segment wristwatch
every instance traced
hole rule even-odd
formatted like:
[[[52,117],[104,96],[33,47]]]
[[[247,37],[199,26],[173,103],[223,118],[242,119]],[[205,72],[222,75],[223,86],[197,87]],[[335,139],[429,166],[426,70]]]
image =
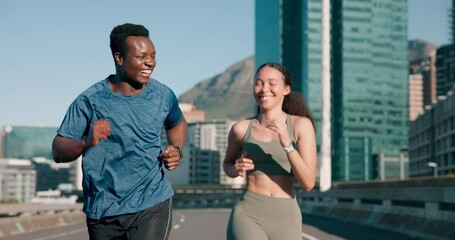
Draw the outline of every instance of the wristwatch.
[[[295,150],[295,149],[292,143],[291,142],[290,146],[286,147],[283,148],[286,153],[289,153]]]
[[[175,148],[179,151],[180,159],[183,159],[183,152],[181,148],[182,147],[176,146],[172,146]]]

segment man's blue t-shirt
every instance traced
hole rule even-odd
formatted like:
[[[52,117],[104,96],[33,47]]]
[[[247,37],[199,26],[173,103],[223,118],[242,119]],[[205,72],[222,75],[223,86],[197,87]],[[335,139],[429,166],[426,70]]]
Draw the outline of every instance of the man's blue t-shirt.
[[[88,135],[95,120],[105,119],[110,123],[111,131],[109,138],[101,141],[98,145],[89,149],[83,153],[82,162],[84,198],[84,211],[88,217],[95,219],[129,213],[134,213],[151,207],[170,198],[173,194],[171,185],[164,177],[160,155],[162,150],[161,135],[162,126],[173,127],[181,121],[183,116],[174,93],[166,86],[153,79],[147,84],[145,90],[139,94],[130,96],[111,92],[107,78],[95,84],[79,95],[70,106],[57,133],[62,136],[73,139],[80,139]]]

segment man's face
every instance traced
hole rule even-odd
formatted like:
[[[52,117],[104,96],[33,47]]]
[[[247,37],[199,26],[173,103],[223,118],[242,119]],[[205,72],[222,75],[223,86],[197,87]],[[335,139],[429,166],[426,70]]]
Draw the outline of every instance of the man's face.
[[[125,56],[118,55],[117,59],[117,63],[121,70],[120,72],[122,80],[128,82],[133,85],[137,86],[141,86],[148,83],[153,70],[156,65],[156,61],[155,57],[156,53],[155,48],[152,42],[148,37],[136,36],[131,36],[126,39],[126,51]]]

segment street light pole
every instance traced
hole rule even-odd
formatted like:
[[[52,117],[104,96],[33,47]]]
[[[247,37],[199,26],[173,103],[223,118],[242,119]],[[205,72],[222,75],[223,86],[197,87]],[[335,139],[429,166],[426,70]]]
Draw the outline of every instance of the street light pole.
[[[438,175],[438,164],[435,162],[429,162],[428,161],[427,166],[433,168],[433,173],[434,177],[437,177]]]

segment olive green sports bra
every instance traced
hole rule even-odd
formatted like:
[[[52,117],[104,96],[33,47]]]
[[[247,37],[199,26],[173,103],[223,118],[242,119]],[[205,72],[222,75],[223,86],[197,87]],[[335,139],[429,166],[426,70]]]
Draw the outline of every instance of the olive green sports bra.
[[[251,131],[256,118],[250,119],[249,125],[244,137],[242,144],[243,151],[247,153],[246,157],[252,159],[255,167],[251,174],[256,175],[262,174],[273,175],[293,175],[291,167],[286,153],[281,145],[279,140],[274,140],[270,142],[263,142],[258,140],[251,137]],[[289,114],[287,114],[286,117],[288,132],[294,146],[296,146],[295,138],[293,133],[291,120]]]

